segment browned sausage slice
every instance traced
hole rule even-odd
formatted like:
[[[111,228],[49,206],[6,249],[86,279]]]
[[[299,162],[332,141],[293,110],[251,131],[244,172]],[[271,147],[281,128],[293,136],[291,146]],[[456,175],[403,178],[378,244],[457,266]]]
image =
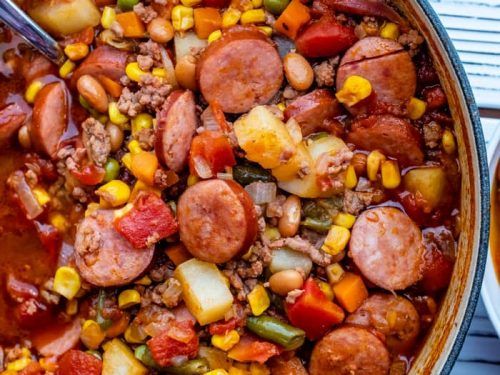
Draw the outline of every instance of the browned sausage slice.
[[[307,371],[299,358],[295,356],[289,356],[293,353],[288,352],[282,355],[276,356],[271,358],[268,363],[272,375],[308,375]]]
[[[109,46],[100,46],[91,52],[79,67],[75,71],[71,79],[71,85],[74,89],[78,80],[82,75],[88,74],[98,78],[99,75],[103,75],[115,81],[119,81],[121,77],[125,75],[125,70],[128,54],[128,53]]]
[[[113,228],[114,210],[98,210],[84,219],[78,226],[75,241],[75,262],[82,277],[91,284],[104,287],[122,285],[129,283],[141,274],[148,266],[153,258],[154,246],[144,249],[136,249]]]
[[[393,353],[402,353],[411,348],[420,331],[420,320],[418,312],[412,303],[407,299],[403,297],[390,294],[383,294],[375,294],[366,299],[360,307],[352,314],[347,317],[346,323],[354,324],[375,329],[386,336],[386,344],[389,350]]]
[[[13,103],[0,110],[0,145],[7,143],[10,139],[22,125],[26,118],[26,114],[21,107],[21,106],[16,103]]]
[[[424,158],[424,154],[422,150],[422,140],[418,131],[406,120],[390,115],[374,115],[367,118],[356,121],[351,125],[351,130],[347,136],[347,140],[362,149],[370,151],[377,149],[382,151],[387,156],[395,157],[403,166],[418,165],[423,164]]]
[[[178,202],[178,214],[180,238],[186,247],[192,255],[207,262],[218,263],[226,262],[234,257],[247,251],[255,239],[257,231],[257,221],[252,199],[244,189],[234,181],[227,180],[206,180],[198,183],[190,187],[183,193]]]
[[[180,172],[186,164],[192,139],[194,135],[197,123],[196,110],[194,96],[190,90],[184,91],[176,91],[169,95],[163,106],[158,116],[157,128],[155,134],[155,152],[159,160],[165,165],[176,172]]]
[[[379,375],[388,374],[390,366],[389,354],[384,344],[376,336],[366,329],[361,327],[346,326],[334,330],[321,339],[315,346],[312,353],[309,370],[311,375],[350,375],[354,374],[359,375]]]
[[[200,90],[204,97],[209,103],[215,101],[219,103],[224,112],[233,113],[241,113],[246,112],[256,105],[268,103],[278,91],[283,81],[283,66],[277,50],[263,33],[255,29],[243,28],[234,28],[234,31],[226,32],[223,37],[209,45],[203,53],[197,65],[197,76]]]
[[[416,86],[416,70],[409,54],[403,50],[399,43],[377,37],[370,37],[361,40],[348,50],[342,61],[337,73],[337,77],[336,82],[337,90],[341,89],[345,81],[349,76],[356,75],[366,78],[371,84],[378,103],[396,106],[406,104],[411,97],[415,94]],[[356,106],[347,108],[350,112],[358,114],[366,112],[366,109],[361,104]]]
[[[389,290],[402,290],[416,283],[421,277],[424,264],[424,248],[422,234],[418,226],[403,212],[393,207],[380,207],[364,211],[357,219],[351,233],[350,246],[350,255],[359,269],[366,278],[379,287]]]
[[[56,156],[61,138],[66,130],[68,121],[68,99],[65,84],[61,82],[56,82],[44,86],[36,96],[34,104],[31,126],[31,136],[34,147],[39,151],[49,156],[54,159]]]
[[[79,342],[81,330],[81,322],[79,318],[76,318],[71,321],[66,323],[62,322],[55,322],[47,327],[44,327],[32,334],[32,341],[38,353],[45,357],[59,357],[67,351],[77,346]]]
[[[287,106],[284,115],[286,120],[293,118],[298,122],[302,130],[302,134],[306,136],[315,132],[328,130],[328,121],[341,114],[341,107],[331,91],[323,89],[317,89],[303,96],[301,96]]]

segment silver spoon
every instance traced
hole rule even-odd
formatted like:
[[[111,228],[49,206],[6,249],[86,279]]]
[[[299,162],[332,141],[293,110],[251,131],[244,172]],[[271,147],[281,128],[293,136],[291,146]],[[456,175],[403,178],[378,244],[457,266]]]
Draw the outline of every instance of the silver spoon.
[[[49,59],[59,66],[63,64],[65,59],[64,54],[61,48],[55,40],[29,17],[11,0],[0,0],[0,21],[2,21],[13,30],[17,33],[32,46],[43,54]]]

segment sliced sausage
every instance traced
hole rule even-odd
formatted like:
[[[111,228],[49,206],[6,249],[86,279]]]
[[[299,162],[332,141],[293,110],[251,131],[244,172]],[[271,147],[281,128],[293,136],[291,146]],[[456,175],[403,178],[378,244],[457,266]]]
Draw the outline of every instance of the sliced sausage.
[[[54,159],[56,156],[61,138],[66,130],[68,122],[68,101],[66,88],[64,83],[60,82],[54,82],[43,87],[37,95],[34,104],[31,126],[31,136],[32,142],[36,150],[45,154]]]
[[[411,348],[415,341],[420,331],[420,320],[418,312],[412,303],[407,299],[403,297],[390,294],[385,294],[379,293],[371,296],[352,314],[347,317],[346,322],[347,323],[373,328],[385,335],[387,348],[393,353],[402,353]]]
[[[105,76],[115,81],[119,81],[121,77],[125,75],[125,70],[128,54],[128,53],[106,45],[107,46],[101,46],[92,51],[83,62],[75,71],[71,79],[71,85],[74,89],[79,78],[83,75],[87,74],[97,78],[101,75]]]
[[[406,120],[390,115],[374,115],[367,118],[356,121],[351,125],[351,129],[347,136],[347,141],[353,143],[359,148],[370,151],[377,149],[383,152],[387,156],[395,157],[403,166],[418,165],[423,164],[424,158],[424,154],[422,148],[422,139],[418,131]]]
[[[80,319],[76,318],[67,323],[56,322],[41,328],[35,332],[33,334],[31,338],[34,346],[38,352],[40,354],[45,357],[59,357],[67,351],[77,346],[79,342],[81,330],[81,323]]]
[[[284,115],[286,120],[293,118],[298,122],[302,130],[303,137],[316,132],[328,130],[328,121],[342,114],[341,106],[331,91],[324,89],[317,89],[303,96],[301,96],[287,106]]]
[[[377,286],[391,291],[405,289],[420,280],[424,264],[424,249],[422,234],[418,226],[403,212],[393,207],[378,207],[364,212],[359,216],[351,232],[350,247],[350,255],[359,269],[367,279]]]
[[[153,258],[154,246],[143,249],[136,249],[113,228],[114,210],[98,210],[91,215],[85,218],[78,226],[75,241],[75,262],[82,277],[91,284],[104,287],[122,285],[129,283],[141,274],[148,266]]]
[[[271,374],[276,375],[308,375],[307,371],[299,358],[295,356],[291,356],[289,352],[282,355],[271,358],[268,363]]]
[[[348,50],[341,63],[337,73],[336,84],[338,91],[342,88],[345,81],[349,76],[356,75],[361,76],[370,81],[377,103],[396,106],[405,104],[415,94],[416,86],[416,70],[410,56],[397,42],[391,41],[377,37],[371,37],[363,39]],[[346,108],[352,113],[364,113],[367,109],[361,104],[355,106]]]
[[[198,183],[188,188],[181,196],[178,203],[178,216],[180,237],[185,246],[193,256],[202,260],[214,263],[223,263],[242,253],[246,252],[255,239],[257,231],[257,223],[256,214],[251,197],[240,185],[233,181],[227,180],[206,180]]]
[[[26,114],[18,103],[13,103],[0,110],[0,145],[7,143],[10,139],[19,129],[23,124],[26,118]]]
[[[160,162],[176,172],[180,172],[186,164],[192,139],[194,135],[197,123],[196,108],[194,96],[190,90],[184,91],[175,91],[166,100],[158,116],[157,126],[155,134],[155,152]]]
[[[257,29],[236,27],[231,31],[225,33],[222,38],[210,44],[203,53],[197,65],[197,77],[201,93],[208,102],[218,101],[224,112],[233,113],[241,113],[246,112],[256,105],[268,103],[278,91],[283,81],[283,66],[279,55],[276,49],[265,35]]]
[[[368,330],[362,327],[346,326],[334,330],[321,339],[314,347],[311,357],[309,370],[311,375],[349,375],[353,374],[360,375],[379,375],[388,374],[390,366],[390,360],[388,351],[383,343],[373,334]]]

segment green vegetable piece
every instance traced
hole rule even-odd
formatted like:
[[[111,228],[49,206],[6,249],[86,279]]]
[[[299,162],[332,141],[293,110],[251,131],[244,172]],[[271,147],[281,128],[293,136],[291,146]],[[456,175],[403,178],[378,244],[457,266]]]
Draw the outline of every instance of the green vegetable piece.
[[[128,11],[132,10],[135,5],[138,4],[139,0],[118,0],[117,4],[121,10]]]
[[[239,183],[244,186],[257,181],[266,182],[274,182],[274,179],[270,173],[270,172],[264,169],[259,166],[252,164],[244,164],[242,165],[236,165],[233,169],[233,178]]]
[[[210,368],[208,362],[205,358],[198,358],[186,362],[181,365],[177,366],[168,367],[163,369],[162,372],[173,375],[201,375],[206,373],[210,371]]]
[[[152,356],[151,352],[147,345],[141,345],[136,348],[134,352],[134,356],[145,365],[149,367],[157,369],[161,368],[155,361]]]
[[[102,360],[102,356],[101,353],[96,350],[87,350],[86,353],[92,355],[97,358],[97,359]]]
[[[100,325],[101,329],[105,330],[109,328],[113,323],[112,319],[107,319],[103,317],[102,312],[105,306],[106,293],[104,289],[100,289],[99,292],[97,302],[97,307],[96,322]]]
[[[108,182],[110,181],[118,178],[120,170],[120,166],[117,160],[116,160],[112,158],[108,158],[104,168],[105,168],[105,176],[103,182]]]
[[[331,227],[332,225],[332,220],[330,219],[318,219],[309,217],[305,217],[307,218],[303,221],[301,223],[302,226],[312,230],[319,233],[327,233]]]
[[[275,15],[278,15],[282,13],[288,5],[290,1],[291,0],[264,0],[264,6],[266,10]]]
[[[263,338],[283,346],[287,350],[294,350],[302,346],[305,340],[305,331],[285,323],[274,317],[262,315],[264,316],[252,317],[247,318],[246,326],[250,331]]]

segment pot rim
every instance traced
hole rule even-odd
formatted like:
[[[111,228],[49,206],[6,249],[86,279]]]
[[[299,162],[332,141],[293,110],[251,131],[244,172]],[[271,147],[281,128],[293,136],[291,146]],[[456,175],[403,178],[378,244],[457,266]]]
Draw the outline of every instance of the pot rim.
[[[432,27],[436,32],[451,63],[452,68],[458,78],[465,100],[468,105],[467,111],[473,128],[475,151],[478,156],[479,178],[480,218],[478,258],[470,294],[468,298],[463,319],[448,357],[442,369],[441,374],[450,374],[461,350],[471,323],[480,295],[488,251],[490,218],[489,214],[490,200],[489,173],[487,153],[479,113],[470,84],[457,52],[439,17],[427,0],[416,0]]]

